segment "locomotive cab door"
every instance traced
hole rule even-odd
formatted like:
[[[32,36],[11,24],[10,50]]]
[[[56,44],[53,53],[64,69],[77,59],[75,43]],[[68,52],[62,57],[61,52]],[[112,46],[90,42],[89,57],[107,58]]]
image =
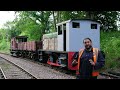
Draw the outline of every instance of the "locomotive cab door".
[[[63,51],[66,51],[66,24],[63,24]]]

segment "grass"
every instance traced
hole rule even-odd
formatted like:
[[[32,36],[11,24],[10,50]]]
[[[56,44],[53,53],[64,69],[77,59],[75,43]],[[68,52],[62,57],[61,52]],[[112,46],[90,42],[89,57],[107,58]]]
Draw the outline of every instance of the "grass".
[[[5,41],[7,40],[3,40],[1,41],[0,42],[0,52],[6,53],[9,54],[10,53],[9,48],[10,50],[10,42]]]

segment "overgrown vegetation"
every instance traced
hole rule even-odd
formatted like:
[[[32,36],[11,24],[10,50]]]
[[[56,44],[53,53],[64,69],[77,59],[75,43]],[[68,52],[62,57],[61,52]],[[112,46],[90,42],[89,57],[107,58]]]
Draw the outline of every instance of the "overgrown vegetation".
[[[117,32],[112,32],[104,33],[106,32],[101,32],[101,49],[105,52],[106,56],[106,62],[105,69],[113,69],[120,68],[120,32],[116,31]]]
[[[9,48],[10,50],[10,42],[5,42],[7,41],[3,40],[0,42],[0,52],[6,53],[9,54],[10,53]]]

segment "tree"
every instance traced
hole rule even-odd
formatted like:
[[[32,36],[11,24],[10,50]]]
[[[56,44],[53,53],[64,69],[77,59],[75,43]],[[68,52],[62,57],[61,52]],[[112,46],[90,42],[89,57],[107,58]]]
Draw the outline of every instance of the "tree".
[[[105,31],[112,31],[117,30],[117,26],[116,21],[118,17],[118,12],[116,11],[86,11],[86,18],[88,19],[92,19],[100,22],[101,24],[101,29]]]
[[[32,20],[38,25],[39,25],[40,29],[39,28],[40,40],[42,39],[42,35],[48,32],[50,28],[49,25],[50,21],[49,23],[49,18],[51,14],[51,11],[18,11],[17,13],[21,14],[18,16],[26,18],[27,17],[28,17]]]
[[[56,23],[56,19],[54,14],[56,13],[53,11],[52,12],[53,16],[53,20],[54,24],[53,22],[54,26],[54,31],[57,32]],[[58,14],[57,21],[59,21],[59,13],[56,14]]]

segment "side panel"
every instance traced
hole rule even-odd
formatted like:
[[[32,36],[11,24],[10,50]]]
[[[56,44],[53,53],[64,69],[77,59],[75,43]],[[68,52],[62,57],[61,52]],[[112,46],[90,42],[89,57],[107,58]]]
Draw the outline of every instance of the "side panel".
[[[17,46],[16,40],[17,39],[13,38],[11,40],[10,48],[13,50],[17,50],[18,47]]]
[[[57,38],[44,38],[43,41],[43,50],[57,50]]]
[[[43,44],[43,50],[57,50],[57,32],[53,32],[55,33],[44,34],[42,38]]]
[[[49,45],[48,47],[49,39],[43,39],[43,50],[49,50]]]
[[[69,23],[66,23],[66,51],[69,51],[69,31],[70,27]]]
[[[55,43],[55,48],[54,48],[57,52],[58,46],[58,38],[54,38],[55,42],[54,45]]]
[[[38,51],[38,49],[43,49],[43,48],[42,44],[43,45],[42,41],[36,41],[36,46]]]
[[[58,51],[63,51],[63,33],[62,35],[58,35]]]
[[[22,50],[24,50],[24,48],[25,42],[22,42]]]
[[[18,43],[18,50],[21,50],[21,43]]]
[[[97,29],[91,29],[91,23],[92,23],[94,22],[84,21],[76,21],[74,22],[79,22],[80,24],[80,28],[72,28],[72,22],[70,22],[69,38],[69,50],[67,51],[72,52],[70,51],[74,52],[78,52],[81,48],[84,48],[83,41],[83,39],[88,37],[89,38],[92,40],[93,46],[94,47],[101,49],[100,48],[100,28],[98,23],[97,25]]]
[[[24,42],[24,46],[23,50],[26,50],[27,48],[27,42]]]
[[[36,51],[36,42],[35,41],[31,41],[31,49],[32,51]]]
[[[29,51],[29,42],[27,42],[27,51]]]

